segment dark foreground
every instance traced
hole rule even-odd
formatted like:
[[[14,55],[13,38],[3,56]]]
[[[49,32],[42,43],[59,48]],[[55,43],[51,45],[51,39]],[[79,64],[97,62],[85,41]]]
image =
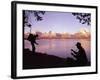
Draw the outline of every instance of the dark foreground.
[[[64,67],[70,67],[85,66],[90,66],[90,62],[89,61],[86,65],[78,64],[72,59],[69,58],[65,59],[52,55],[49,55],[45,53],[38,53],[40,52],[31,53],[33,52],[28,49],[24,49],[23,58],[23,69],[29,69],[44,68],[49,68]]]

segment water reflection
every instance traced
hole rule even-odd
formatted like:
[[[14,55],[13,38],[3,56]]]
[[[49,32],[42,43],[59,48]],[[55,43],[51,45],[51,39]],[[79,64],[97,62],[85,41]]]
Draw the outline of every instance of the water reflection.
[[[89,62],[90,60],[90,52],[91,54],[90,50],[91,52],[90,47],[90,40],[84,39],[41,39],[36,41],[40,44],[36,46],[36,51],[39,52],[46,53],[46,54],[58,56],[63,58],[72,57],[70,53],[71,53],[70,49],[78,50],[77,49],[75,45],[77,42],[80,42],[85,50],[86,51],[86,55],[87,55]],[[26,41],[25,42],[25,48],[29,48],[31,51],[31,46],[30,42]]]

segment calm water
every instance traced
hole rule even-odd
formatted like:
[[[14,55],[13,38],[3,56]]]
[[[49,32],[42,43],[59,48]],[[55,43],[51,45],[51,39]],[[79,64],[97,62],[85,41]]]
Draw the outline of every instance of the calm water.
[[[73,49],[77,51],[77,49],[75,45],[77,42],[81,42],[82,45],[86,52],[86,54],[88,58],[89,62],[90,60],[90,50],[91,52],[90,47],[90,40],[82,39],[41,39],[36,41],[38,42],[36,43],[39,43],[39,45],[36,45],[36,51],[39,52],[45,53],[51,55],[53,55],[64,58],[71,57],[73,56],[69,53],[71,53],[71,50],[69,49]],[[25,40],[24,45],[25,43],[25,48],[29,48],[31,51],[32,49],[30,42]]]

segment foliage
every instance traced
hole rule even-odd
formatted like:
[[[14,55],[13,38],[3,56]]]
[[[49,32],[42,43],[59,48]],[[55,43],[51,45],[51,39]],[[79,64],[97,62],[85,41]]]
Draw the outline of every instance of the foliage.
[[[36,21],[40,21],[44,19],[40,16],[45,14],[45,11],[31,11],[33,10],[25,11],[24,9],[23,14],[23,21],[24,27],[27,26],[27,27],[31,27],[32,26],[30,22],[29,24],[28,18],[29,20],[29,15],[33,13]]]
[[[76,19],[78,19],[80,23],[84,24],[91,25],[91,14],[89,13],[72,13],[73,16],[76,16]]]

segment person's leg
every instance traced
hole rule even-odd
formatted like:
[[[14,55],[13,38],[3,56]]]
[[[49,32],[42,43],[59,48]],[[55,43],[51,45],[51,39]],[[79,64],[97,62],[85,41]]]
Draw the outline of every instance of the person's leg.
[[[33,53],[35,53],[35,46],[33,46]]]
[[[32,47],[32,52],[35,53],[35,47],[34,43],[31,43]]]

